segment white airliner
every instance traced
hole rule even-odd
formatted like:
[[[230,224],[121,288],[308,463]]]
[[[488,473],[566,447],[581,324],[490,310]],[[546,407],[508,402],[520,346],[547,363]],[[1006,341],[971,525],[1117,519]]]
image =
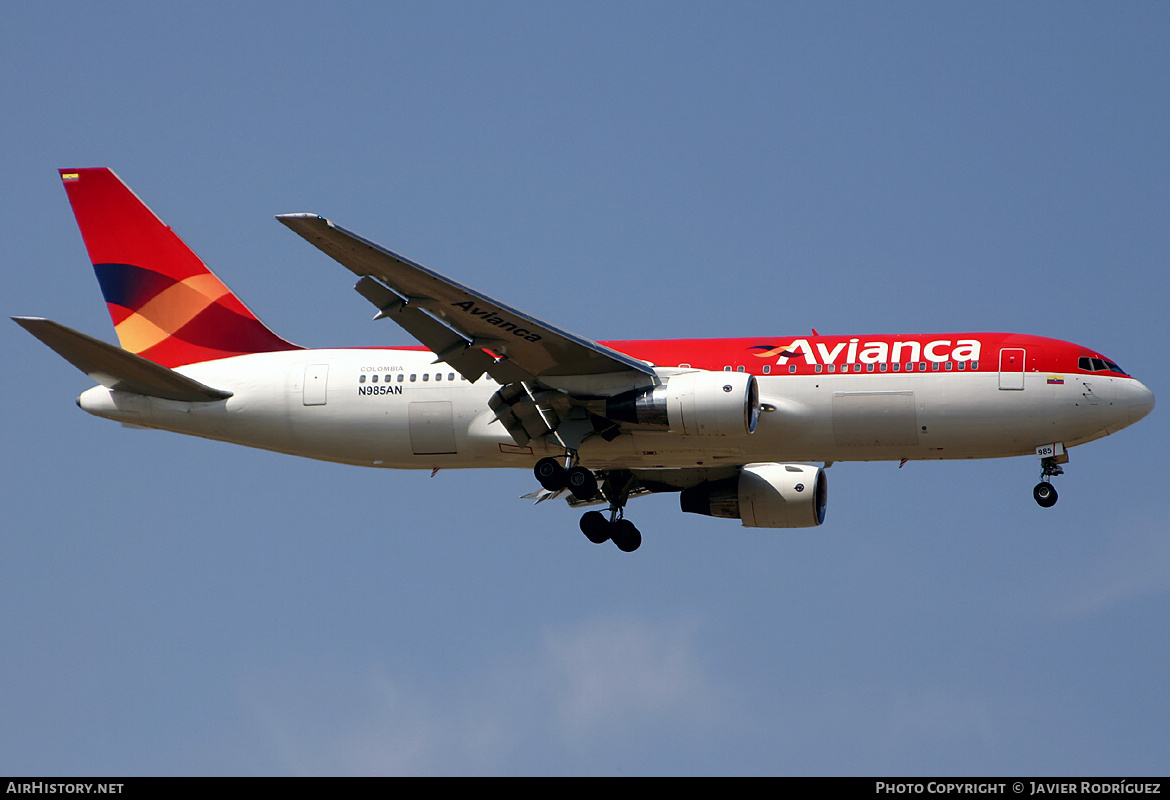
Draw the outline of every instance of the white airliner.
[[[623,515],[628,498],[647,492],[680,492],[682,511],[738,519],[748,527],[806,527],[823,523],[828,493],[824,468],[804,462],[986,458],[1036,454],[1042,473],[1033,497],[1046,508],[1058,499],[1050,478],[1061,473],[1069,447],[1115,433],[1151,412],[1153,393],[1099,352],[1068,342],[1017,333],[964,333],[597,342],[571,334],[444,277],[313,214],[283,214],[276,219],[359,276],[355,289],[422,346],[315,350],[292,345],[263,325],[165,224],[106,167],[60,171],[121,344],[118,348],[46,319],[20,316],[14,320],[99,384],[77,399],[83,410],[133,426],[156,428],[328,461],[364,466],[414,469],[520,467],[532,469],[543,488],[529,495],[538,501],[562,495],[574,506],[604,504],[609,510],[585,512],[579,527],[592,542],[612,541],[624,552],[638,549],[642,535]]]

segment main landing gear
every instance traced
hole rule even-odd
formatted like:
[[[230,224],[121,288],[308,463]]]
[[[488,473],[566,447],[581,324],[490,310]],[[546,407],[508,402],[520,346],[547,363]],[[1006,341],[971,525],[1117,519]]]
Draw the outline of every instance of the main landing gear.
[[[1034,487],[1033,494],[1035,500],[1042,508],[1049,508],[1056,504],[1058,497],[1057,489],[1050,483],[1052,477],[1063,474],[1063,469],[1057,461],[1057,457],[1049,456],[1041,459],[1042,472],[1041,481]],[[1064,457],[1067,462],[1067,456]]]
[[[634,485],[633,475],[625,470],[612,470],[602,474],[604,481],[600,488],[596,477],[592,471],[576,463],[576,453],[571,451],[565,459],[570,466],[562,466],[557,459],[550,457],[543,458],[534,466],[534,475],[544,489],[555,492],[567,488],[577,500],[586,501],[594,499],[599,492],[611,503],[608,516],[598,511],[591,511],[584,514],[580,522],[580,529],[591,542],[600,544],[611,540],[622,552],[633,552],[641,545],[642,539],[640,532],[631,522],[623,518],[624,506]]]
[[[567,488],[578,499],[588,501],[596,495],[599,487],[596,479],[591,471],[579,465],[564,468],[555,458],[547,457],[537,462],[534,468],[534,475],[543,488],[554,492]],[[574,460],[575,456],[569,456],[568,461]]]
[[[608,540],[612,540],[615,545],[624,552],[632,552],[638,549],[642,541],[641,533],[630,521],[620,517],[613,519],[606,519],[605,515],[598,511],[591,511],[584,514],[580,522],[580,529],[590,541],[596,544],[601,544]]]

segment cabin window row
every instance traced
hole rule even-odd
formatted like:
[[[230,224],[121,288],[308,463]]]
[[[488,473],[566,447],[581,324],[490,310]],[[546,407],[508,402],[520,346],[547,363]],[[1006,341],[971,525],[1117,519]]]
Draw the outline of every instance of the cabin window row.
[[[392,375],[388,374],[383,376],[383,382],[388,383],[392,382],[392,377],[397,383],[407,382],[417,382],[419,379],[419,374],[413,373],[407,377],[405,373],[399,372]],[[432,380],[439,382],[444,381],[444,374],[440,372],[434,373],[421,373],[421,382],[428,382]],[[379,383],[379,375],[375,374],[369,375],[363,374],[359,376],[359,383],[366,383],[368,378],[371,383]],[[449,382],[453,382],[457,380],[466,380],[461,376],[457,376],[453,371],[446,374],[445,380]]]
[[[840,365],[840,373],[850,372],[858,373],[863,371],[870,372],[928,371],[979,370],[979,361],[961,362],[947,362],[912,362],[887,364],[883,363],[878,364],[870,363],[864,365],[860,363]],[[833,364],[825,365],[817,364],[814,368],[815,373],[833,373],[838,371],[837,365]],[[728,365],[722,369],[728,372],[733,371],[744,372],[746,367],[742,366],[733,367]],[[795,374],[797,370],[797,364],[788,364],[788,370],[789,374]],[[771,365],[763,365],[762,373],[766,375],[771,374],[772,369]],[[680,367],[690,367],[686,364],[680,364]]]

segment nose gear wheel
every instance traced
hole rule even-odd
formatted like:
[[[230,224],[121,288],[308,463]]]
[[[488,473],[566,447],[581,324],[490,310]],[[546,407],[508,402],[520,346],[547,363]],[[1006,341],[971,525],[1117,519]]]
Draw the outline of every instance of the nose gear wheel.
[[[1058,492],[1050,481],[1052,477],[1063,474],[1063,470],[1056,458],[1049,456],[1041,459],[1042,472],[1041,481],[1034,487],[1033,496],[1038,505],[1044,508],[1049,508],[1056,504],[1058,497]]]

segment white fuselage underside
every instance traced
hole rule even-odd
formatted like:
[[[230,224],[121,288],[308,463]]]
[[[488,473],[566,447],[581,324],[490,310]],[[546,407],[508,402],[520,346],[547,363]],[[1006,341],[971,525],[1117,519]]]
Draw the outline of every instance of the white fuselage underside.
[[[1133,379],[1067,374],[1059,385],[1046,373],[1025,373],[1022,389],[1001,389],[997,372],[757,375],[761,401],[766,407],[753,434],[702,437],[628,427],[613,442],[592,436],[579,447],[581,462],[592,469],[714,466],[768,461],[791,462],[979,458],[1032,454],[1041,443],[1060,442],[1070,446],[1099,438],[1131,424],[1131,400],[1148,391]],[[136,425],[167,430],[328,461],[391,468],[529,467],[540,457],[564,452],[543,438],[518,446],[487,406],[498,385],[486,377],[472,385],[426,351],[385,349],[296,350],[248,355],[180,367],[178,371],[210,386],[234,393],[227,400],[205,403],[177,402],[93,387],[78,402],[89,413]]]

